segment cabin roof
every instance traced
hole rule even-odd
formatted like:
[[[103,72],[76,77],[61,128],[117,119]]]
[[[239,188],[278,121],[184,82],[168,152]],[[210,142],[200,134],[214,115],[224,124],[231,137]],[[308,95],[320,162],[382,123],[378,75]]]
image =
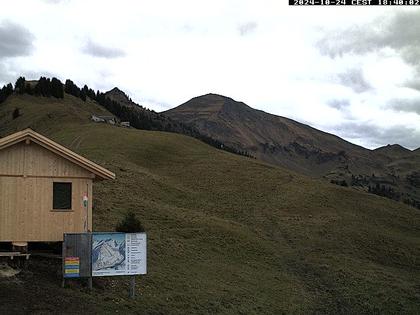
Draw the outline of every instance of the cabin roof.
[[[0,150],[7,148],[23,141],[29,140],[70,161],[74,163],[96,175],[96,179],[115,179],[115,174],[108,170],[91,161],[72,151],[40,134],[36,132],[31,129],[27,129],[15,133],[0,139]]]

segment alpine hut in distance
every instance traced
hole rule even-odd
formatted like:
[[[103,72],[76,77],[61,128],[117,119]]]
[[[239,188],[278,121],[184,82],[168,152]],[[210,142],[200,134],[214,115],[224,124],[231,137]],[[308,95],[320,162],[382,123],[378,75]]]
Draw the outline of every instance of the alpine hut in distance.
[[[11,242],[17,244],[24,244],[28,242],[52,242],[63,241],[63,233],[76,233],[92,231],[92,185],[95,180],[115,179],[115,174],[30,129],[27,129],[0,139],[0,242]]]

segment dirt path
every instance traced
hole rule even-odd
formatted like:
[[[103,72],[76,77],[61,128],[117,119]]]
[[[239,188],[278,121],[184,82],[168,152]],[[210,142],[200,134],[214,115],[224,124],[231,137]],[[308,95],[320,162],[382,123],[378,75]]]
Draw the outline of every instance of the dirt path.
[[[80,148],[80,146],[83,141],[83,137],[82,136],[78,136],[74,138],[70,145],[71,148],[76,149]]]

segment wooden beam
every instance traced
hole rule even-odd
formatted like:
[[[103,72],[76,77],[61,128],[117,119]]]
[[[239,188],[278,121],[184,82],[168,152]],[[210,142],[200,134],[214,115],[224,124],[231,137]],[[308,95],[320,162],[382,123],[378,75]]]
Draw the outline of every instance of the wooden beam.
[[[70,176],[46,176],[34,175],[16,174],[0,174],[0,177],[10,177],[21,178],[19,177],[28,178],[42,178],[61,179],[93,179],[93,177],[88,177]]]
[[[23,140],[33,142],[55,153],[89,171],[96,174],[99,179],[115,179],[115,174],[112,172],[85,158],[61,145],[37,133],[30,129],[26,129],[26,130],[18,132],[9,136],[0,139],[0,150],[1,150],[17,143]]]

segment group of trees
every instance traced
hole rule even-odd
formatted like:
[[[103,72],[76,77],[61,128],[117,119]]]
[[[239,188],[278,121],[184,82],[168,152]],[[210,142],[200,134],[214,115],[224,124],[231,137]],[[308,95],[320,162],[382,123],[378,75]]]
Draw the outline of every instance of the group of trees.
[[[51,81],[49,78],[41,77],[38,81],[34,88],[34,94],[37,95],[48,97],[52,96],[58,98],[64,98],[64,94],[63,85],[61,81],[56,78],[52,78]]]
[[[1,90],[0,88],[0,104],[4,102],[12,93],[13,95],[13,87],[11,83],[8,84],[3,86]]]
[[[396,190],[390,185],[383,184],[377,182],[372,185],[370,185],[369,177],[360,175],[356,176],[352,174],[350,183],[344,179],[334,179],[330,180],[330,182],[337,185],[346,187],[350,186],[367,187],[368,192],[383,197],[397,201],[401,201],[410,206],[420,209],[420,201],[416,200],[409,195],[403,193]],[[372,173],[372,179],[375,179],[375,175]]]
[[[351,186],[357,186],[364,187],[368,185],[369,185],[369,180],[367,176],[357,175],[351,175],[350,187]]]
[[[368,186],[368,192],[384,197],[398,201],[400,201],[401,197],[401,193],[397,191],[396,191],[390,186],[382,185],[378,183],[377,182],[375,186]]]
[[[109,111],[116,116],[122,121],[129,121],[131,126],[137,129],[149,130],[164,131],[175,132],[177,128],[176,129],[175,125],[168,124],[166,119],[159,114],[145,108],[141,106],[135,107],[129,107],[122,104],[110,98],[104,93],[98,91],[95,100],[101,105]]]
[[[167,117],[152,110],[147,109],[140,105],[132,106],[126,106],[110,98],[104,93],[97,91],[96,93],[86,85],[81,89],[70,80],[66,80],[65,87],[65,92],[86,101],[86,96],[93,100],[94,100],[110,112],[116,116],[122,121],[129,121],[131,126],[137,129],[172,132],[183,134],[196,138],[214,147],[236,154],[254,158],[248,152],[236,149],[226,145],[219,141],[208,136],[202,134],[194,128],[178,122],[176,122]]]
[[[62,82],[58,79],[54,77],[51,79],[45,77],[41,77],[35,84],[30,84],[32,83],[26,81],[25,77],[21,77],[16,80],[15,86],[15,90],[17,94],[27,94],[31,95],[47,97],[64,98],[64,93],[63,86]]]
[[[402,201],[406,204],[415,208],[420,209],[420,201],[418,201],[414,199],[410,196],[406,194],[397,191],[393,188],[390,186],[382,185],[378,183],[377,182],[375,186],[368,186],[368,192],[397,201]]]
[[[254,158],[251,154],[243,150],[239,150],[224,144],[220,141],[206,135],[202,134],[195,128],[179,122],[174,121],[168,117],[146,108],[140,105],[128,106],[111,99],[106,94],[99,91],[96,92],[85,84],[83,88],[79,88],[72,80],[67,79],[64,84],[58,79],[53,77],[52,79],[41,77],[37,82],[27,82],[25,77],[19,77],[16,82],[14,87],[10,84],[3,87],[0,91],[0,103],[13,93],[47,97],[64,98],[64,93],[70,94],[84,101],[88,98],[95,101],[117,117],[122,121],[129,121],[131,126],[138,129],[149,130],[162,131],[178,133],[194,137],[214,147],[236,154]],[[16,113],[17,118],[20,113]]]
[[[418,209],[420,209],[420,201],[416,200],[412,198],[407,198],[403,200],[404,203],[410,206],[414,207]]]
[[[64,89],[65,93],[72,95],[81,99],[85,102],[88,96],[91,100],[96,100],[99,93],[99,90],[96,94],[93,89],[91,89],[86,85],[81,89],[71,80],[67,79],[65,82]]]
[[[334,180],[334,179],[330,181],[333,184],[340,185],[338,186],[348,187],[347,181],[343,179],[344,180]]]
[[[416,171],[406,176],[407,181],[413,186],[417,188],[420,188],[420,172]]]

